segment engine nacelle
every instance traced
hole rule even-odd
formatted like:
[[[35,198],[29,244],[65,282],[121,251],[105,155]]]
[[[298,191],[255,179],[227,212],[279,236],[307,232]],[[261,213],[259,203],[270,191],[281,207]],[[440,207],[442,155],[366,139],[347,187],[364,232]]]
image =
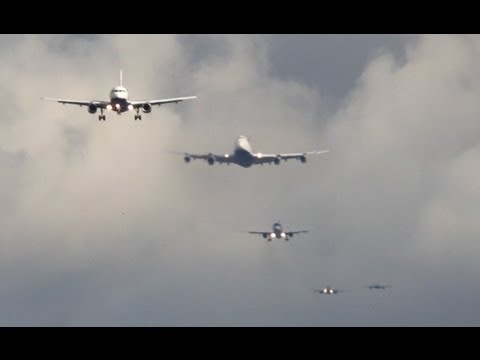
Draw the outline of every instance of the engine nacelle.
[[[306,163],[307,159],[306,160],[306,156],[303,155],[299,157],[299,158],[302,163]]]
[[[214,157],[211,156],[207,158],[208,164],[210,165],[214,165],[215,161]]]
[[[152,107],[151,104],[147,103],[146,103],[142,105],[142,111],[145,113],[150,113],[152,111]]]
[[[275,165],[279,165],[280,163],[280,159],[281,161],[280,157],[276,157],[273,161]]]
[[[263,238],[266,239],[268,235],[269,234],[264,234],[266,233],[262,234]]]
[[[188,156],[185,156],[184,159],[185,163],[189,163],[191,160],[192,159]]]
[[[91,103],[88,106],[88,112],[92,114],[95,114],[97,111],[97,106],[95,104]]]

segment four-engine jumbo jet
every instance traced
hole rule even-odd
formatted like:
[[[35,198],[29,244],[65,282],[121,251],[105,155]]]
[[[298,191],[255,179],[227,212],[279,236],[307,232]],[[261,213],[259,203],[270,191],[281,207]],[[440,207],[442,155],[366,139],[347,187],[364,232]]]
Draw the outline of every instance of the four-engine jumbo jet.
[[[332,294],[337,294],[337,293],[345,291],[346,290],[338,289],[334,289],[329,286],[326,287],[326,288],[319,290],[314,290],[314,292],[317,292],[321,294],[331,295]]]
[[[270,154],[254,153],[251,144],[246,136],[241,135],[237,139],[234,146],[234,150],[233,154],[217,155],[211,153],[205,154],[199,154],[181,153],[184,157],[184,161],[188,164],[191,160],[202,159],[207,161],[209,165],[213,165],[216,162],[223,164],[229,164],[233,163],[245,168],[248,168],[254,165],[272,164],[279,165],[282,160],[294,159],[299,160],[304,164],[307,160],[307,155],[326,153],[330,150],[314,151],[297,153],[277,154]]]
[[[270,241],[275,238],[278,239],[285,239],[285,241],[288,241],[290,237],[294,237],[294,234],[304,233],[308,233],[308,230],[302,230],[296,231],[284,232],[282,226],[279,222],[275,222],[272,227],[272,231],[248,231],[249,234],[257,234],[262,235],[266,240]]]
[[[88,107],[88,113],[95,114],[99,108],[100,110],[99,121],[105,121],[106,117],[103,113],[106,110],[115,112],[119,115],[124,112],[136,110],[136,115],[134,116],[134,120],[141,120],[142,117],[139,113],[140,109],[145,113],[151,113],[153,105],[159,105],[170,103],[177,103],[186,100],[198,98],[197,96],[193,96],[154,100],[133,101],[129,100],[128,92],[122,84],[122,70],[120,70],[120,85],[113,88],[110,92],[110,101],[103,101],[99,100],[85,101],[48,98],[42,97],[42,99],[47,100],[56,101],[63,104],[70,104]]]

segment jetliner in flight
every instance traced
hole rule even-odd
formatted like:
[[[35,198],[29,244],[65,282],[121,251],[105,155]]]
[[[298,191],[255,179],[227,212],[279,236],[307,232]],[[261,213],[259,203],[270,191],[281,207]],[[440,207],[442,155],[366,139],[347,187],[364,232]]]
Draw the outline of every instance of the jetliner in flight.
[[[95,100],[87,101],[50,98],[42,97],[42,99],[47,100],[56,101],[63,104],[69,104],[83,106],[87,106],[89,113],[94,114],[100,109],[99,121],[105,121],[106,117],[103,111],[111,111],[115,112],[119,115],[124,112],[131,111],[136,111],[136,115],[134,116],[134,120],[141,120],[140,110],[145,113],[150,113],[152,110],[152,106],[170,103],[177,103],[183,101],[197,98],[197,96],[193,96],[154,100],[133,101],[129,99],[128,90],[122,85],[122,70],[120,70],[120,85],[110,89],[110,101]]]
[[[346,290],[338,289],[334,289],[329,286],[326,287],[326,288],[319,290],[313,290],[321,294],[331,295],[332,294],[337,294],[337,293],[345,291]]]
[[[271,231],[248,231],[249,234],[256,234],[261,235],[270,242],[273,239],[285,239],[285,241],[288,241],[291,236],[292,238],[295,234],[304,233],[308,233],[308,230],[291,231],[287,232],[284,231],[282,225],[279,223],[281,222],[277,222],[273,224],[272,229]]]
[[[282,160],[286,161],[290,159],[300,160],[304,164],[307,160],[307,155],[327,153],[329,150],[303,152],[296,153],[274,154],[270,154],[254,153],[248,138],[246,136],[240,135],[235,142],[233,154],[217,155],[211,153],[203,154],[179,153],[184,155],[184,160],[187,164],[192,160],[202,159],[208,162],[209,165],[213,165],[216,163],[229,165],[233,163],[245,168],[248,168],[254,165],[272,164],[279,165]]]

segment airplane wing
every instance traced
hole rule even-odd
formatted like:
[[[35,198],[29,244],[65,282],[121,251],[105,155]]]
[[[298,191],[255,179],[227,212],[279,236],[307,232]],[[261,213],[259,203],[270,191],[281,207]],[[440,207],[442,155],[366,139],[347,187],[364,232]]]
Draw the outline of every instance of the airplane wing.
[[[186,100],[195,99],[198,97],[196,96],[190,96],[186,97],[182,97],[166,99],[153,100],[137,101],[131,101],[130,104],[136,109],[141,107],[145,104],[155,105],[159,105],[170,103],[177,103]]]
[[[233,163],[232,159],[233,155],[226,154],[224,155],[216,155],[211,153],[207,154],[200,154],[180,153],[176,153],[184,156],[185,163],[186,162],[190,162],[191,160],[195,160],[202,159],[206,161],[212,166],[215,162],[228,164]]]
[[[266,163],[271,164],[273,163],[278,165],[280,162],[280,160],[285,160],[292,159],[299,160],[306,163],[306,157],[309,155],[326,153],[330,150],[323,150],[321,151],[314,151],[299,153],[272,154],[265,154],[259,153],[255,154],[255,164],[264,164]]]
[[[271,235],[271,231],[266,232],[252,231],[248,231],[249,234],[256,234],[264,236],[264,237],[269,235],[270,233]]]
[[[88,101],[74,100],[62,99],[50,98],[42,97],[42,99],[51,101],[55,101],[64,104],[69,104],[83,106],[88,106],[89,104],[93,104],[100,108],[105,108],[109,103],[110,102],[94,100],[95,101]]]
[[[286,235],[290,237],[293,237],[294,234],[304,233],[308,233],[310,231],[306,230],[299,230],[301,231],[296,231],[286,232]]]
[[[306,156],[309,155],[326,153],[330,151],[328,150],[324,150],[320,151],[313,151],[300,153],[296,153],[278,154],[277,156],[284,160],[293,159],[300,160]]]

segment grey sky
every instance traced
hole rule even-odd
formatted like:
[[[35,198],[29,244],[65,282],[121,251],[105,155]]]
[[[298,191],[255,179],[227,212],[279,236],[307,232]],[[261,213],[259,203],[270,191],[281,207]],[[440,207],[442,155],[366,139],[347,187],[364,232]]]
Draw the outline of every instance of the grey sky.
[[[299,326],[479,325],[478,283],[480,175],[478,171],[480,127],[480,37],[464,35],[131,35],[77,36],[6,35],[1,38],[0,97],[4,113],[0,121],[0,223],[0,325]],[[305,165],[291,161],[283,165],[245,169],[235,166],[213,166],[198,161],[188,165],[170,151],[229,152],[238,134],[249,135],[256,150],[267,152],[286,152],[330,148],[331,153],[310,159]],[[41,101],[40,96],[103,100],[118,82],[118,69],[124,68],[124,83],[133,99],[199,95],[198,100],[156,108],[139,123],[130,114],[108,115],[104,123],[82,108]],[[308,228],[310,233],[287,242],[266,241],[240,232],[249,229],[268,229],[279,218],[286,228]],[[328,285],[349,290],[336,296],[321,296],[311,291]],[[371,291],[361,287],[374,281],[394,286],[387,291]]]

